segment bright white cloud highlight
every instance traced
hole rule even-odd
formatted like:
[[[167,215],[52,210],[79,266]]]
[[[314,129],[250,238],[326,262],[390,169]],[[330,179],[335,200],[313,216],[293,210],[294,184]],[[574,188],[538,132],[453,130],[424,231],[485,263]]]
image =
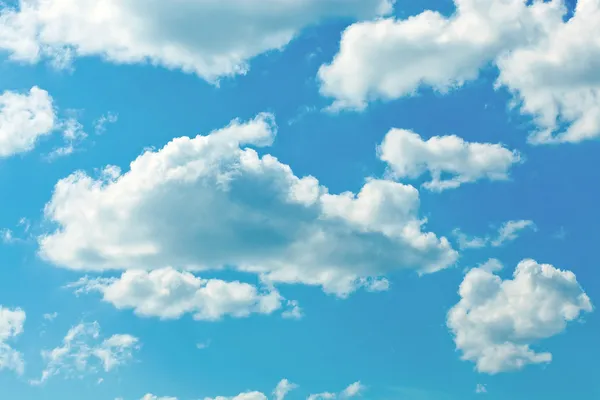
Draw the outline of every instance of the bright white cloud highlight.
[[[0,49],[5,49],[14,60],[35,62],[42,58],[49,58],[57,65],[66,65],[72,57],[97,56],[114,63],[149,63],[192,73],[210,81],[226,76],[246,73],[249,68],[249,60],[260,54],[285,47],[303,28],[317,23],[324,19],[337,17],[355,19],[371,18],[391,11],[391,0],[244,0],[212,0],[202,1],[178,0],[167,2],[160,0],[105,0],[101,2],[93,0],[20,0],[18,9],[0,8]]]
[[[514,271],[512,279],[504,280],[495,273],[503,267],[496,259],[468,272],[460,286],[459,293],[461,300],[449,311],[447,323],[454,336],[457,349],[461,351],[463,359],[474,362],[479,372],[491,374],[520,369],[529,364],[549,363],[553,357],[549,352],[537,352],[531,348],[541,340],[559,334],[565,330],[568,322],[576,320],[584,313],[593,311],[592,303],[580,286],[573,272],[560,270],[548,264],[538,264],[535,260],[527,259],[520,262]]]
[[[282,307],[282,297],[275,289],[258,290],[255,286],[237,281],[229,282],[216,279],[201,279],[188,272],[180,272],[170,268],[164,268],[151,271],[135,270],[126,271],[119,278],[107,279],[98,278],[94,279],[85,278],[67,286],[77,288],[78,292],[96,291],[101,293],[104,301],[110,303],[119,309],[133,309],[136,315],[147,317],[158,317],[162,319],[176,319],[187,313],[191,313],[196,320],[216,321],[226,316],[239,317],[246,317],[253,313],[270,314]]]
[[[52,97],[44,90],[34,86],[26,93],[6,91],[0,95],[0,158],[8,157],[17,154],[31,151],[39,139],[52,133],[57,123]]]
[[[116,167],[106,167],[101,175],[95,178],[79,171],[59,181],[45,210],[46,219],[56,224],[57,230],[39,238],[40,256],[56,265],[78,270],[135,269],[156,269],[168,266],[178,269],[218,269],[227,266],[258,274],[266,282],[299,283],[322,286],[326,291],[343,296],[362,286],[375,290],[384,290],[386,281],[377,278],[393,270],[410,269],[424,274],[454,265],[457,255],[446,238],[422,230],[425,222],[419,215],[419,193],[414,187],[386,180],[368,180],[358,194],[352,193],[332,194],[313,177],[296,177],[289,167],[268,154],[263,156],[247,146],[269,146],[275,138],[276,128],[272,114],[261,114],[248,122],[234,121],[228,126],[203,136],[176,138],[158,151],[147,151],[132,162],[128,171],[123,173]]]
[[[334,99],[333,108],[364,109],[369,101],[394,99],[416,93],[420,88],[429,87],[442,93],[477,78],[481,69],[490,64],[497,66],[500,72],[497,85],[506,88],[515,95],[516,104],[524,114],[532,116],[537,126],[530,138],[531,143],[577,142],[600,136],[600,85],[597,72],[600,65],[600,45],[595,39],[600,33],[600,0],[577,0],[574,16],[565,22],[567,7],[564,0],[537,1],[515,0],[454,0],[456,11],[452,16],[446,17],[435,11],[427,11],[403,20],[385,19],[354,23],[343,32],[339,51],[330,64],[321,66],[319,73],[322,94]]]
[[[43,384],[53,376],[62,375],[68,378],[82,376],[89,373],[97,372],[99,367],[107,373],[130,361],[133,356],[133,352],[139,348],[139,339],[127,334],[116,334],[104,340],[100,339],[100,325],[96,322],[92,323],[82,323],[71,328],[63,340],[62,345],[51,350],[42,351],[42,356],[46,363],[46,367],[43,371],[40,379],[30,381],[34,385]]]
[[[539,129],[529,139],[534,143],[578,142],[600,136],[600,81],[598,71],[600,67],[600,44],[596,39],[600,34],[600,0],[577,0],[574,16],[567,23],[563,22],[562,17],[567,7],[557,7],[561,12],[550,14],[546,21],[545,33],[539,40],[531,41],[500,57],[498,64],[500,71],[498,83],[505,86],[512,91],[520,102],[521,111],[534,117]],[[563,4],[555,0],[554,3]]]
[[[527,229],[535,231],[538,229],[532,220],[512,220],[504,223],[499,227],[497,233],[493,236],[477,237],[479,236],[470,236],[464,233],[459,228],[453,230],[453,234],[456,238],[460,249],[481,248],[488,246],[499,247],[504,245],[517,239],[522,232]]]
[[[22,376],[25,366],[22,354],[14,349],[7,343],[14,339],[18,336],[23,333],[24,324],[26,319],[26,313],[19,308],[11,309],[0,306],[0,370],[7,369],[12,370]]]
[[[288,393],[293,390],[299,387],[295,384],[286,379],[282,379],[278,384],[274,390],[273,392],[274,400],[284,400]]]
[[[423,140],[420,135],[409,130],[399,129],[392,129],[386,135],[379,148],[379,158],[388,164],[390,171],[395,178],[399,179],[408,178],[415,179],[426,173],[431,174],[431,180],[422,186],[433,191],[441,191],[458,187],[462,184],[475,182],[484,179],[493,181],[509,179],[509,172],[512,166],[521,162],[521,157],[518,151],[510,150],[499,144],[467,142],[455,135],[441,136],[434,136],[427,140]],[[444,174],[449,174],[451,178],[443,179]]]

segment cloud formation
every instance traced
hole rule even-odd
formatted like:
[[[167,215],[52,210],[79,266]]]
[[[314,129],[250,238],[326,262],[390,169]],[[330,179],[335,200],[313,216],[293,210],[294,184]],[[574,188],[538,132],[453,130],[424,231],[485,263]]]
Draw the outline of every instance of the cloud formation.
[[[233,120],[230,125],[202,136],[176,138],[158,151],[147,151],[131,163],[128,171],[123,173],[116,167],[108,165],[96,179],[80,171],[59,181],[45,210],[46,220],[58,228],[39,238],[41,257],[55,265],[77,270],[140,269],[158,269],[170,266],[179,270],[203,270],[230,267],[257,274],[267,283],[298,283],[321,286],[328,292],[344,296],[361,286],[373,291],[385,289],[388,285],[380,277],[394,270],[407,269],[423,273],[433,272],[453,265],[458,255],[447,239],[423,230],[425,221],[419,217],[419,193],[414,187],[391,181],[371,179],[366,182],[359,193],[332,194],[313,177],[296,177],[289,166],[267,154],[262,156],[247,146],[262,147],[270,145],[275,138],[276,128],[272,114],[260,114],[255,119],[244,122]]]
[[[11,309],[0,306],[0,370],[5,369],[13,370],[20,375],[22,375],[24,371],[25,365],[22,354],[14,349],[7,343],[23,333],[24,325],[26,318],[26,313],[19,308]]]
[[[42,356],[46,363],[40,379],[29,381],[33,385],[39,385],[44,383],[53,376],[62,375],[68,378],[83,376],[90,373],[96,373],[99,369],[108,372],[130,361],[133,356],[133,352],[139,348],[139,339],[129,334],[116,334],[104,340],[100,340],[100,325],[96,322],[91,323],[81,323],[71,328],[63,340],[62,345],[50,350],[42,350]]]
[[[176,319],[187,313],[191,313],[196,320],[216,321],[226,316],[245,317],[253,313],[270,314],[281,308],[283,298],[275,289],[258,290],[255,286],[237,281],[229,282],[216,279],[201,279],[188,272],[180,272],[170,268],[149,271],[139,270],[126,271],[118,278],[97,278],[93,279],[83,278],[67,287],[77,288],[77,292],[101,292],[104,301],[110,303],[119,309],[133,309],[136,315],[147,317],[158,317],[162,319]]]
[[[105,0],[101,2],[93,0],[20,0],[17,8],[0,5],[0,50],[6,50],[12,59],[24,62],[34,62],[48,58],[55,66],[65,67],[76,57],[97,56],[114,63],[148,63],[195,74],[209,81],[215,81],[222,77],[246,73],[249,68],[249,62],[253,57],[272,50],[282,49],[304,28],[328,18],[342,18],[357,19],[370,18],[391,12],[391,0],[313,0],[293,1],[267,0],[215,0],[201,1],[177,0],[167,3],[161,0]]]
[[[430,173],[432,180],[423,184],[426,189],[439,192],[444,190],[456,188],[465,183],[470,183],[485,179],[492,181],[509,180],[509,171],[512,166],[521,162],[521,157],[518,151],[510,150],[499,144],[468,142],[455,135],[435,136],[427,140],[423,140],[420,135],[409,130],[399,129],[391,129],[386,135],[378,149],[379,157],[382,161],[386,162],[394,178],[400,179],[407,178],[415,179],[426,173]],[[441,177],[448,173],[451,177],[445,180]]]
[[[522,231],[529,229],[534,231],[538,230],[534,222],[530,220],[511,220],[502,224],[498,229],[494,236],[470,236],[464,233],[459,229],[454,229],[452,233],[456,238],[460,249],[481,248],[488,246],[499,247],[504,245],[517,239]]]
[[[498,87],[504,87],[515,96],[515,104],[524,114],[532,117],[537,127],[529,138],[532,143],[576,142],[600,136],[600,85],[597,78],[597,70],[600,65],[600,46],[595,39],[600,33],[600,2],[596,0],[578,0],[573,18],[565,20],[568,10],[564,0],[537,1],[517,0],[454,0],[456,10],[450,17],[429,10],[405,19],[390,18],[358,22],[348,27],[343,33],[339,51],[330,63],[321,66],[318,74],[321,85],[321,93],[334,99],[333,108],[364,109],[370,101],[389,100],[412,95],[426,87],[441,92],[447,92],[477,78],[482,68],[492,64],[499,69]]]
[[[511,279],[504,280],[495,273],[503,267],[499,261],[493,259],[479,267],[474,268],[467,273],[459,289],[460,301],[448,313],[447,324],[453,334],[457,349],[462,352],[462,359],[474,362],[479,372],[491,374],[521,369],[529,364],[549,363],[553,358],[550,352],[537,352],[531,348],[541,340],[553,336],[565,331],[568,322],[576,320],[583,314],[593,310],[592,303],[577,281],[576,276],[570,271],[560,270],[548,264],[538,264],[535,260],[525,259],[518,264]]]

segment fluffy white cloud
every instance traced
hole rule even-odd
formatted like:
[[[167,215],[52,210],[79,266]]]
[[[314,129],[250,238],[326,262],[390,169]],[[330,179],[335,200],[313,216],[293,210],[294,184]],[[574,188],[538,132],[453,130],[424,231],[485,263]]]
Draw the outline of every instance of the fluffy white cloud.
[[[497,66],[500,72],[497,85],[505,87],[515,95],[515,99],[522,112],[533,117],[538,127],[529,139],[533,143],[576,142],[600,136],[600,85],[597,72],[600,65],[600,45],[595,39],[600,33],[600,0],[578,0],[573,18],[564,21],[567,10],[564,0],[535,1],[519,0],[454,0],[456,11],[449,18],[431,10],[403,20],[387,19],[354,23],[343,32],[339,51],[330,64],[323,65],[318,72],[322,94],[335,99],[332,107],[362,109],[371,101],[378,99],[387,100],[414,94],[422,87],[429,87],[442,92],[461,86],[468,81],[476,79],[482,67],[492,64]]]
[[[419,194],[415,187],[385,180],[368,180],[358,193],[331,194],[313,177],[296,177],[288,166],[269,155],[259,156],[256,151],[245,146],[269,146],[277,133],[273,116],[262,114],[247,122],[234,121],[228,126],[204,136],[176,138],[159,151],[147,151],[132,162],[127,172],[108,166],[97,179],[79,171],[57,182],[52,198],[45,208],[46,220],[57,224],[57,230],[39,238],[40,254],[46,260],[60,266],[78,270],[133,269],[155,269],[170,266],[177,269],[218,269],[228,266],[259,274],[264,281],[320,285],[328,292],[346,295],[360,286],[373,290],[384,290],[386,281],[376,278],[396,269],[410,269],[423,273],[433,272],[452,265],[458,257],[446,238],[422,231],[425,221],[419,218]]]
[[[529,138],[534,143],[576,142],[600,136],[600,76],[598,72],[600,68],[600,44],[596,39],[600,34],[600,0],[577,0],[574,16],[568,21],[563,23],[562,16],[567,10],[563,7],[561,15],[553,14],[547,21],[548,26],[544,36],[539,40],[530,42],[499,58],[498,63],[500,70],[499,84],[504,85],[521,100],[521,109],[524,113],[532,115],[541,129]]]
[[[0,95],[0,158],[6,157],[32,150],[39,138],[52,133],[56,127],[57,121],[52,98],[46,91],[34,86],[26,93],[6,91]]]
[[[0,47],[8,51],[13,59],[34,62],[43,57],[50,57],[57,65],[64,65],[74,56],[98,56],[115,63],[136,63],[145,62],[194,73],[208,80],[247,72],[250,58],[265,52],[283,48],[304,28],[326,18],[345,18],[358,19],[374,17],[391,11],[392,0],[248,0],[241,2],[237,0],[210,0],[206,1],[178,0],[167,2],[160,0],[44,0],[20,0],[18,9],[0,8]]]
[[[434,136],[427,140],[423,140],[420,135],[409,130],[399,129],[393,129],[388,132],[379,148],[379,156],[381,160],[387,163],[393,176],[398,179],[407,178],[417,178],[425,173],[429,173],[432,179],[424,184],[425,188],[434,191],[440,191],[459,187],[462,183],[469,183],[484,179],[493,180],[508,180],[510,167],[522,161],[519,152],[510,150],[499,144],[467,142],[455,135],[441,136]],[[443,179],[443,174],[449,174],[451,178]]]
[[[346,399],[358,396],[362,394],[367,388],[358,381],[351,384],[339,393],[339,394],[331,392],[324,392],[316,394],[312,394],[308,396],[308,400],[326,400],[335,399],[338,397],[342,399]]]
[[[216,396],[218,397],[212,398],[207,397],[203,400],[267,400],[267,399],[266,395],[260,392],[254,391],[250,392],[248,392],[240,393],[239,395],[232,397]]]
[[[116,334],[100,342],[100,325],[96,322],[92,323],[82,323],[71,328],[63,340],[62,345],[51,350],[42,352],[42,356],[47,363],[40,380],[32,380],[31,384],[38,385],[43,383],[53,376],[62,374],[68,377],[78,376],[97,371],[99,365],[106,373],[126,363],[133,357],[133,351],[139,348],[139,339],[127,334]]]
[[[177,400],[177,398],[175,397],[160,397],[150,394],[146,394],[139,400]]]
[[[593,311],[592,303],[580,286],[572,272],[559,270],[548,264],[538,264],[535,260],[525,259],[518,264],[511,279],[502,280],[495,272],[503,267],[496,259],[468,272],[460,286],[459,293],[461,299],[448,313],[447,323],[454,335],[456,346],[463,353],[462,358],[476,363],[477,371],[491,374],[523,368],[526,364],[549,363],[553,356],[547,352],[538,353],[530,347],[542,339],[548,338],[564,331],[568,322],[578,319],[582,313]]]
[[[342,36],[339,51],[330,64],[322,66],[319,71],[322,94],[335,98],[334,108],[364,108],[368,102],[377,99],[387,100],[413,94],[422,86],[427,86],[443,92],[477,78],[480,69],[505,50],[510,49],[524,41],[539,36],[548,19],[560,14],[556,9],[557,0],[547,4],[537,1],[528,7],[525,0],[455,0],[456,10],[452,16],[446,17],[436,11],[427,11],[403,20],[387,19],[355,23],[346,29]]]
[[[341,396],[343,398],[348,398],[355,397],[359,395],[366,390],[366,387],[359,381],[358,381],[351,384],[345,389],[342,391]]]
[[[278,384],[274,390],[273,392],[274,400],[284,400],[284,399],[289,392],[297,388],[299,386],[295,384],[286,379],[282,379]]]
[[[482,248],[490,245],[494,247],[499,247],[509,242],[516,240],[521,232],[526,229],[537,230],[536,226],[532,220],[512,220],[506,222],[501,225],[494,237],[488,236],[482,237],[474,236],[470,236],[464,233],[459,228],[453,230],[453,234],[456,238],[460,249],[478,248]]]
[[[103,296],[103,300],[112,304],[119,309],[133,309],[137,315],[159,317],[163,319],[176,319],[187,313],[193,313],[193,319],[215,321],[227,315],[234,317],[245,317],[253,313],[270,314],[281,308],[283,298],[275,289],[268,289],[261,292],[255,286],[237,281],[229,282],[216,279],[201,279],[188,272],[179,272],[169,267],[152,271],[132,270],[124,272],[120,278],[96,279],[83,278],[67,287],[75,287],[80,292],[99,291]]]
[[[20,309],[11,309],[0,306],[0,370],[5,369],[15,370],[20,376],[24,371],[25,364],[21,353],[15,350],[8,344],[6,342],[11,340],[18,336],[22,333],[26,317],[26,313]]]

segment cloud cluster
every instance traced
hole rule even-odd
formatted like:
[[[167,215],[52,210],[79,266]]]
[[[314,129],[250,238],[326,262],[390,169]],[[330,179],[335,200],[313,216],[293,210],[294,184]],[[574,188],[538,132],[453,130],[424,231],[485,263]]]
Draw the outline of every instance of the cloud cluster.
[[[504,223],[498,228],[497,233],[493,236],[470,236],[464,233],[458,228],[454,229],[452,233],[456,238],[460,249],[481,248],[488,246],[499,247],[509,242],[511,242],[517,239],[522,231],[528,229],[535,231],[537,228],[534,222],[530,220],[511,220]]]
[[[237,281],[231,282],[215,279],[201,279],[188,272],[180,272],[170,268],[164,268],[151,271],[135,270],[125,271],[119,278],[107,279],[97,278],[93,279],[83,278],[67,287],[76,287],[78,292],[96,291],[101,293],[104,301],[110,303],[119,309],[133,309],[137,315],[148,317],[158,317],[162,319],[176,319],[187,313],[192,313],[195,320],[216,321],[227,315],[234,317],[245,317],[253,313],[270,314],[282,307],[282,296],[274,289],[267,289],[261,292],[255,286]]]
[[[46,363],[40,379],[30,381],[34,385],[39,385],[44,383],[53,376],[62,375],[69,377],[79,377],[89,373],[97,372],[99,367],[106,373],[130,361],[133,356],[133,352],[139,348],[139,339],[129,334],[116,334],[104,340],[100,340],[100,325],[96,322],[91,323],[81,323],[71,328],[63,340],[62,345],[51,350],[42,350],[42,356]]]
[[[56,128],[58,122],[53,105],[53,100],[47,91],[35,86],[25,93],[6,91],[0,95],[0,158],[3,158],[30,151],[34,148],[36,143],[39,139],[52,133]]]
[[[5,369],[13,370],[20,375],[24,372],[25,365],[22,354],[11,347],[7,342],[13,339],[23,333],[23,329],[26,317],[26,313],[20,309],[11,309],[0,306],[0,370]]]
[[[244,122],[236,120],[224,128],[194,138],[182,137],[174,139],[160,150],[147,151],[132,162],[127,173],[108,165],[97,178],[77,172],[59,181],[45,210],[46,220],[57,225],[55,231],[39,238],[40,254],[46,260],[59,266],[77,270],[138,269],[157,269],[171,266],[178,270],[203,270],[230,267],[257,274],[267,283],[299,283],[321,286],[328,292],[344,296],[361,286],[373,291],[385,289],[388,282],[379,278],[392,270],[409,269],[422,273],[433,272],[453,265],[458,255],[447,239],[423,230],[425,221],[419,217],[419,193],[414,187],[391,181],[372,179],[366,182],[359,193],[332,194],[313,177],[296,177],[290,167],[268,154],[261,156],[249,146],[262,147],[270,145],[275,138],[276,128],[272,114],[261,114],[252,120]]]
[[[97,56],[114,63],[149,63],[196,74],[210,82],[222,77],[245,73],[249,68],[249,60],[262,53],[283,48],[304,28],[327,18],[344,18],[357,19],[370,18],[391,12],[392,0],[314,0],[292,1],[268,0],[212,0],[202,1],[176,0],[170,3],[159,0],[105,0],[101,2],[93,0],[20,0],[17,9],[0,5],[0,50],[8,51],[11,58],[19,61],[34,62],[46,57],[58,66],[68,65],[73,57]]]
[[[600,45],[595,39],[600,33],[600,3],[596,0],[578,0],[573,18],[566,20],[567,8],[564,0],[537,1],[517,0],[454,0],[456,11],[449,17],[430,10],[403,20],[391,18],[354,23],[344,31],[338,52],[330,63],[320,67],[319,74],[322,94],[336,99],[332,108],[364,109],[370,101],[380,99],[387,100],[415,94],[420,88],[430,87],[442,93],[477,78],[481,69],[493,63],[499,70],[498,86],[505,87],[515,95],[515,99],[522,112],[533,117],[538,127],[529,139],[534,143],[575,142],[600,136],[600,85],[597,78],[597,70],[600,65]]]
[[[458,187],[462,184],[475,182],[484,179],[493,181],[509,179],[509,169],[522,160],[518,151],[512,151],[499,144],[468,142],[455,135],[435,136],[427,140],[423,140],[420,135],[409,130],[399,129],[392,129],[386,135],[379,148],[379,158],[388,164],[392,174],[396,178],[417,178],[425,173],[429,173],[432,179],[424,184],[425,188],[434,191],[441,191]],[[442,178],[443,174],[448,174],[452,177],[446,179]]]
[[[491,374],[520,369],[529,364],[549,363],[553,356],[548,352],[537,352],[531,347],[541,340],[559,334],[565,330],[568,322],[576,320],[584,313],[593,311],[592,303],[580,286],[573,272],[560,270],[548,264],[540,264],[530,259],[525,259],[518,264],[511,279],[504,280],[495,273],[503,267],[497,260],[492,260],[468,272],[460,286],[459,293],[461,299],[448,313],[447,324],[454,336],[457,349],[461,351],[463,360],[475,362],[478,371]]]

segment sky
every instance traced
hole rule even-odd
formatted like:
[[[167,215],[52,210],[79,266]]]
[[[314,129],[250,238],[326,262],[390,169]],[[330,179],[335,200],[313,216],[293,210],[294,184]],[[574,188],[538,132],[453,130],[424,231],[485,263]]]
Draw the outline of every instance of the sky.
[[[432,400],[534,400],[591,399],[599,397],[600,320],[594,306],[600,297],[600,274],[597,261],[600,129],[600,0],[172,0],[9,0],[0,3],[0,382],[2,398],[20,400],[292,400],[299,399]]]

